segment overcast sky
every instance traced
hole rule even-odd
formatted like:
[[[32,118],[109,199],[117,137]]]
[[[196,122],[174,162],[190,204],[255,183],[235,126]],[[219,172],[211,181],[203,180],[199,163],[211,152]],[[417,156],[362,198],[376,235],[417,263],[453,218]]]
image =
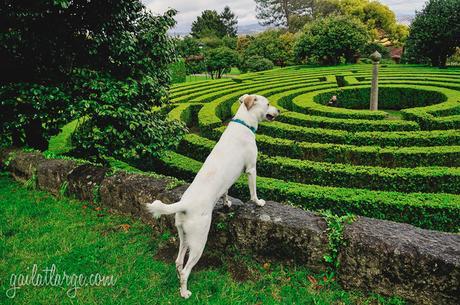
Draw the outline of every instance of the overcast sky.
[[[202,11],[208,9],[213,9],[220,12],[227,4],[238,17],[239,25],[245,25],[257,23],[257,20],[255,16],[255,0],[229,0],[225,1],[211,0],[141,0],[149,9],[155,13],[162,13],[170,7],[178,10],[178,14],[176,16],[177,24],[175,30],[179,32],[186,32],[190,30],[191,24]],[[379,0],[383,3],[386,4],[398,15],[414,15],[415,10],[420,10],[425,2],[425,0]]]

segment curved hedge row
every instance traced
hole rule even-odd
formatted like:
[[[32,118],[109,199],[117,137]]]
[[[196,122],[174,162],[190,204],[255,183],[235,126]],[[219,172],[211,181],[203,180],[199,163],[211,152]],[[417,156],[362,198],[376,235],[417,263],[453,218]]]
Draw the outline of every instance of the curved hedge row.
[[[312,210],[321,210],[328,209],[337,214],[355,213],[364,216],[409,223],[423,228],[455,232],[460,230],[460,195],[444,194],[404,193],[393,192],[373,191],[362,189],[328,187],[288,182],[271,178],[257,177],[257,189],[260,198],[285,202],[289,202],[301,207]],[[159,159],[154,168],[158,172],[179,177],[186,180],[191,181],[201,167],[201,162],[173,152],[168,152]],[[230,191],[232,195],[248,199],[248,188],[246,179],[242,176],[235,184]]]
[[[387,109],[372,111],[352,108],[368,108],[370,65],[355,65],[334,67],[315,67],[299,66],[247,74],[234,79],[207,81],[174,86],[171,91],[172,105],[163,108],[170,118],[183,120],[196,134],[187,135],[176,152],[171,152],[153,163],[157,170],[191,180],[222,133],[228,120],[240,105],[237,99],[244,94],[258,94],[266,96],[272,104],[283,111],[276,122],[260,123],[256,138],[259,150],[258,171],[258,190],[262,198],[284,201],[313,210],[329,209],[338,214],[350,213],[411,223],[426,228],[455,232],[459,230],[460,190],[460,70],[441,70],[410,65],[382,65],[380,71],[380,105]],[[247,182],[241,178],[231,190],[235,196],[247,196]],[[349,108],[325,106],[332,95],[339,95],[339,105]]]
[[[396,168],[389,168],[365,166],[355,166],[343,164],[335,164],[305,160],[300,160],[284,157],[270,157],[259,153],[258,172],[265,177],[274,177],[295,182],[328,186],[350,187],[389,191],[408,192],[423,192],[434,193],[439,192],[460,194],[460,168],[438,167]],[[190,133],[182,142],[179,148],[180,153],[185,153],[197,160],[204,162],[214,146],[215,142]]]

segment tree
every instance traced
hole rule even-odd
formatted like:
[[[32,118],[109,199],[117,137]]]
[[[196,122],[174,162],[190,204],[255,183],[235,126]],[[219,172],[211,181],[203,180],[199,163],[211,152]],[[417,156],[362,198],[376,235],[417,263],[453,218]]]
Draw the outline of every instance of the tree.
[[[256,4],[256,8],[257,18],[261,20],[258,22],[262,25],[284,26],[289,28],[289,24],[292,16],[295,15],[302,16],[306,15],[309,16],[313,16],[316,2],[315,0],[307,0],[303,1],[295,0],[255,0]]]
[[[293,34],[280,30],[269,29],[252,37],[247,44],[247,46],[242,51],[242,55],[244,59],[253,56],[258,56],[269,59],[271,61],[276,65],[280,66],[284,66],[293,60],[293,49],[294,39]]]
[[[188,57],[192,55],[196,55],[201,54],[200,41],[190,36],[187,36],[182,39],[177,39],[176,43],[176,47],[177,53],[180,56],[184,58]]]
[[[242,73],[251,72],[255,72],[273,69],[274,66],[272,62],[268,59],[256,55],[245,59],[245,60],[241,62],[239,66],[238,65],[239,69]]]
[[[349,63],[355,62],[360,52],[369,40],[369,35],[365,25],[358,20],[345,16],[335,16],[319,19],[309,24],[305,27],[304,31],[298,39],[294,48],[297,60],[302,61],[306,59],[316,58],[319,62],[327,64],[335,65],[339,63],[342,56]]]
[[[226,28],[219,15],[216,10],[206,10],[202,12],[201,16],[198,16],[196,20],[192,23],[191,30],[191,35],[196,38],[211,37],[216,37],[221,38],[226,35]]]
[[[225,36],[235,37],[237,33],[237,19],[233,13],[227,5],[220,15],[214,10],[206,10],[202,12],[201,16],[198,16],[196,20],[192,23],[191,31],[191,35],[196,38],[213,37],[222,38]]]
[[[142,68],[137,64],[138,58],[128,56],[124,48],[129,37],[125,34],[133,31],[135,20],[141,20],[144,13],[142,4],[138,1],[121,0],[114,4],[109,0],[77,2],[63,0],[59,1],[37,1],[32,5],[26,1],[7,1],[0,11],[0,64],[2,70],[0,81],[2,102],[0,112],[13,114],[3,120],[4,125],[3,132],[17,146],[27,145],[42,150],[46,149],[48,138],[59,131],[59,127],[69,119],[73,105],[70,98],[70,76],[75,67],[84,67],[92,69],[109,71],[118,77],[125,77],[130,74],[138,74]],[[60,95],[61,101],[55,100]]]
[[[208,50],[207,54],[205,56],[205,60],[206,68],[208,72],[212,78],[221,78],[224,73],[228,73],[233,66],[237,66],[239,64],[239,60],[238,53],[230,48],[224,47],[220,47],[220,48]]]
[[[220,18],[223,23],[225,27],[226,35],[232,37],[236,37],[237,35],[237,31],[238,27],[237,26],[238,22],[237,18],[233,12],[231,10],[229,6],[225,6],[224,9],[220,15]]]
[[[460,46],[460,1],[456,0],[430,0],[426,5],[421,12],[417,12],[416,16],[411,25],[411,30],[406,45],[406,52],[405,56],[412,62],[423,61],[424,57],[428,58],[433,66],[445,67],[447,58],[455,53],[456,47]]]
[[[114,2],[110,0],[84,1],[57,0],[53,1],[38,1],[32,5],[23,1],[8,1],[5,9],[0,10],[1,29],[0,42],[0,58],[2,70],[0,86],[2,137],[8,138],[16,145],[26,145],[43,150],[47,148],[49,137],[58,132],[60,127],[74,117],[85,117],[85,131],[77,130],[75,136],[78,141],[73,144],[86,153],[93,154],[100,158],[106,153],[124,157],[131,157],[142,152],[156,154],[171,141],[160,134],[162,129],[174,128],[166,119],[148,114],[152,107],[166,102],[171,79],[168,65],[175,61],[174,42],[167,34],[167,30],[173,26],[175,11],[171,10],[160,16],[155,16],[147,11],[140,1],[122,0]],[[139,130],[146,130],[145,136],[138,136]],[[158,127],[158,133],[148,131]]]

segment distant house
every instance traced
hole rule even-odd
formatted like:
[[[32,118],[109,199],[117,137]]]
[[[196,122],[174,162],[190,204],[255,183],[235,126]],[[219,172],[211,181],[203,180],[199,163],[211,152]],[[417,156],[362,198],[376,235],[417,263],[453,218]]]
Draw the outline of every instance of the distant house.
[[[399,64],[404,51],[404,48],[402,47],[392,47],[394,48],[390,48],[390,56],[395,63]]]

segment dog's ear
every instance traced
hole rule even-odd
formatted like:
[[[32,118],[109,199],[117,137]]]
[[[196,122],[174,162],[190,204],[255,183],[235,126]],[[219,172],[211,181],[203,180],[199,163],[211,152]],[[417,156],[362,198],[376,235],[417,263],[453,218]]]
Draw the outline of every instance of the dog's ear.
[[[243,95],[239,98],[239,102],[242,103],[244,102],[244,100],[248,95],[249,94],[245,94]]]
[[[247,109],[248,110],[252,109],[251,108],[254,104],[255,100],[255,96],[253,95],[246,95],[243,99],[242,104],[243,102]]]

